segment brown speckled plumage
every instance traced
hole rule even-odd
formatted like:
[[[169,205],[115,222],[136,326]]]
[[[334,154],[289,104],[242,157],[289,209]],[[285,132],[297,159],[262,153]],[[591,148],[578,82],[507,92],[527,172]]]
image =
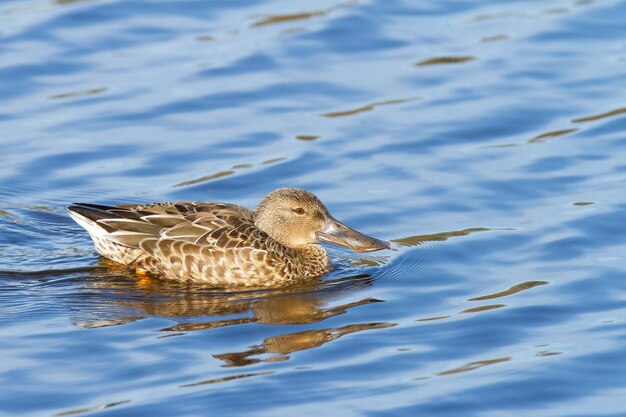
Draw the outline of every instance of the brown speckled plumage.
[[[73,218],[89,232],[99,253],[114,261],[171,279],[204,283],[213,286],[239,286],[270,287],[294,284],[320,276],[330,270],[330,262],[325,250],[314,243],[322,239],[317,236],[332,222],[333,234],[341,237],[348,232],[356,233],[359,239],[349,235],[345,244],[357,250],[375,250],[387,247],[384,243],[353,231],[332,218],[325,207],[313,194],[297,189],[279,189],[269,194],[254,212],[236,205],[214,202],[164,202],[148,204],[108,206],[78,204],[67,207]],[[337,240],[330,243],[344,244]]]

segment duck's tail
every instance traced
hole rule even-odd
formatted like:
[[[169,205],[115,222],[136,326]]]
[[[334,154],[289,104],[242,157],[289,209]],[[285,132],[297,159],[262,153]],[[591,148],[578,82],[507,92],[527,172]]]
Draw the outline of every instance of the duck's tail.
[[[66,207],[72,218],[80,225],[87,230],[92,237],[98,237],[107,239],[124,246],[135,248],[139,248],[139,242],[146,238],[159,236],[162,226],[151,223],[135,212],[117,207],[92,204],[78,203]]]
[[[142,240],[159,236],[161,227],[150,223],[142,219],[137,213],[117,207],[82,203],[75,203],[66,208],[73,219],[88,232],[94,242],[97,251],[103,256],[125,264],[131,264],[143,253],[139,245]]]

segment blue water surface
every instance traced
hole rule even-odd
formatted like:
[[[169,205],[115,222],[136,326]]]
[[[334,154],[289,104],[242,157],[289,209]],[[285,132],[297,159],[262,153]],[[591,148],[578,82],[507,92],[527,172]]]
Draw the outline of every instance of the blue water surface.
[[[474,1],[319,0],[298,2],[274,0],[4,0],[0,5],[0,398],[1,416],[367,416],[626,416],[626,57],[626,3],[612,0]],[[328,248],[337,267],[317,286],[274,291],[225,291],[144,278],[98,257],[87,234],[69,218],[64,207],[74,201],[109,204],[171,200],[229,201],[253,208],[266,193],[281,186],[303,187],[317,194],[337,218],[358,229],[392,242],[392,251],[358,254],[339,248]]]

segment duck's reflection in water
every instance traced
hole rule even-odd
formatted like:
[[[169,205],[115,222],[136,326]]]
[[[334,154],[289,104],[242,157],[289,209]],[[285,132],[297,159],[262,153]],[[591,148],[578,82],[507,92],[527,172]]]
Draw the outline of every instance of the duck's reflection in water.
[[[214,357],[222,360],[226,362],[226,366],[244,366],[264,361],[271,362],[285,360],[289,359],[288,354],[298,351],[314,348],[336,339],[344,335],[365,330],[381,329],[391,327],[395,325],[394,323],[378,322],[380,323],[366,323],[347,325],[337,328],[331,328],[298,332],[274,336],[264,339],[262,344],[241,352],[237,352],[214,355]],[[258,355],[273,354],[276,355],[265,359],[252,357]]]
[[[165,317],[179,323],[159,329],[161,337],[179,336],[192,331],[200,331],[250,323],[266,325],[301,325],[319,322],[338,315],[344,314],[353,307],[364,306],[384,301],[372,298],[366,298],[346,303],[340,302],[358,291],[370,286],[374,278],[365,274],[346,277],[301,287],[276,290],[248,291],[224,291],[177,283],[173,283],[145,277],[138,280],[131,273],[102,262],[93,275],[84,280],[90,300],[88,305],[95,308],[81,308],[75,322],[80,327],[91,328],[123,324],[149,317]],[[273,335],[264,339],[261,343],[238,352],[217,354],[212,356],[225,362],[225,366],[241,366],[264,361],[288,360],[288,354],[298,351],[318,347],[349,333],[389,327],[394,323],[369,322],[344,325],[340,327],[300,331]],[[271,354],[266,359],[257,355]]]

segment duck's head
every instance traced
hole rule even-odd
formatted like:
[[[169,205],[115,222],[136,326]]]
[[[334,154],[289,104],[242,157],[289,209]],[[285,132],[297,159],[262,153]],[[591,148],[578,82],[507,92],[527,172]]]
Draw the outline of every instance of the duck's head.
[[[306,245],[317,243],[321,241],[338,245],[346,246],[356,251],[367,252],[390,248],[388,243],[363,234],[352,229],[333,218],[320,200],[314,195],[304,190],[293,188],[281,188],[270,193],[262,200],[255,213],[255,225],[280,243],[291,248],[300,248]]]

